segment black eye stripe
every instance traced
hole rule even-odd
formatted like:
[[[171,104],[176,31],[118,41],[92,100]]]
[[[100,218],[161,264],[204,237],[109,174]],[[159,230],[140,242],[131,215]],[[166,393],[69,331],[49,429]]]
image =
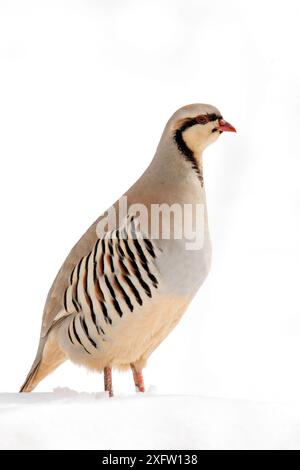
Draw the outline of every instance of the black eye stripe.
[[[206,122],[211,122],[216,120],[218,119],[222,119],[222,116],[215,113],[208,113],[210,114],[206,114],[202,115],[205,120],[205,122],[199,122],[199,118],[201,117],[201,115],[197,117],[198,119],[198,120],[195,118],[188,118],[182,125],[179,129],[180,132],[184,132],[187,129],[197,124],[204,125],[208,123]]]
[[[209,121],[214,121],[218,119],[222,119],[222,116],[220,115],[214,114],[216,113],[212,113],[207,115],[209,119]]]
[[[187,129],[197,124],[204,125],[211,121],[215,121],[218,119],[222,119],[222,116],[215,113],[206,114],[200,115],[195,118],[187,118],[180,127],[174,133],[174,140],[177,146],[178,150],[191,165],[192,168],[195,172],[199,180],[202,188],[203,186],[203,177],[201,168],[198,165],[197,161],[194,156],[193,152],[187,145],[185,141],[183,136],[183,132]],[[203,115],[203,123],[199,121]],[[218,129],[216,128],[211,132],[214,132]]]

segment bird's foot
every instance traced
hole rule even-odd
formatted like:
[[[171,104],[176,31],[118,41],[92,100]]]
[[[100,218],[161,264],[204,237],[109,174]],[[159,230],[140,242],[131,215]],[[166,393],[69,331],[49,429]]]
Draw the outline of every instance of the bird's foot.
[[[112,377],[112,369],[109,367],[105,367],[104,370],[104,385],[105,391],[108,391],[109,393],[109,397],[113,397]]]
[[[136,391],[145,393],[144,379],[143,378],[142,371],[138,371],[132,363],[131,366],[131,367],[133,375]]]

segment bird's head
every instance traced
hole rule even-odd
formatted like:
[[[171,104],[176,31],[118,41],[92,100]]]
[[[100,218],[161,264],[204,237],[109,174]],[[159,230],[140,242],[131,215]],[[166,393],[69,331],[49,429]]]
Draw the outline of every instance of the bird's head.
[[[192,104],[179,109],[173,115],[169,121],[167,127],[180,152],[189,155],[193,155],[196,157],[210,144],[217,140],[222,132],[236,132],[235,128],[230,124],[224,120],[219,110],[211,105],[203,104]]]

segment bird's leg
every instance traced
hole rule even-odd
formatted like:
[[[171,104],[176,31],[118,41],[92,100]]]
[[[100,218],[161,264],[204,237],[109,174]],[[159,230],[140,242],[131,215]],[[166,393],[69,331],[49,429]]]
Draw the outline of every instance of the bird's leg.
[[[145,392],[144,380],[143,378],[142,371],[138,371],[134,365],[132,364],[131,363],[131,367],[133,375],[134,382],[137,390],[141,392]]]
[[[112,377],[112,371],[111,367],[105,367],[104,370],[104,385],[105,391],[108,391],[109,393],[109,397],[111,397],[113,396]]]

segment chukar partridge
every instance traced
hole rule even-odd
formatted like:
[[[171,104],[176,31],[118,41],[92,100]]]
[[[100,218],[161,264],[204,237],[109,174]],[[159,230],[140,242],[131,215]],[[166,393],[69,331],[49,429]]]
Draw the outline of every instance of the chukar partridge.
[[[202,154],[207,145],[215,141],[223,131],[235,131],[234,127],[224,120],[217,108],[204,104],[194,104],[183,107],[175,112],[166,125],[154,157],[149,167],[128,192],[91,226],[69,253],[57,275],[49,292],[44,310],[39,344],[35,360],[20,391],[29,393],[46,376],[67,359],[97,371],[104,371],[105,390],[112,396],[112,368],[125,369],[131,368],[137,390],[144,391],[142,371],[150,355],[178,323],[193,297],[207,276],[210,267],[211,249],[207,220],[206,202],[202,168]],[[189,220],[190,234],[184,230],[185,217]],[[126,200],[127,208],[121,218],[121,206]],[[141,206],[145,211],[144,223],[141,223]],[[193,244],[192,234],[197,238],[201,230],[201,238]],[[202,222],[198,227],[197,214],[202,214]],[[180,216],[175,218],[175,209],[181,211]],[[168,234],[164,234],[164,221]]]

